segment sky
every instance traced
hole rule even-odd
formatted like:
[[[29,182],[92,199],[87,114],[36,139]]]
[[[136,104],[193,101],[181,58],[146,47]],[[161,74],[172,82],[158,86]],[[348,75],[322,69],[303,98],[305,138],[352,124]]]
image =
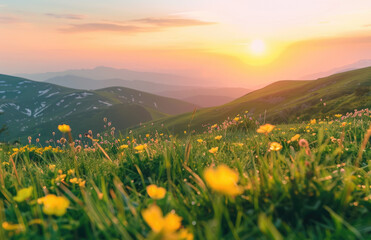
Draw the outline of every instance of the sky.
[[[0,73],[9,74],[60,71],[70,69],[93,68],[97,66],[105,66],[143,71],[163,72],[205,79],[205,83],[223,86],[234,86],[255,87],[274,81],[286,79],[301,79],[307,75],[332,69],[356,62],[363,59],[371,59],[371,0],[316,0],[308,1],[286,0],[235,0],[231,1],[209,0],[189,0],[185,1],[163,0],[137,0],[133,1],[115,0],[0,0]]]

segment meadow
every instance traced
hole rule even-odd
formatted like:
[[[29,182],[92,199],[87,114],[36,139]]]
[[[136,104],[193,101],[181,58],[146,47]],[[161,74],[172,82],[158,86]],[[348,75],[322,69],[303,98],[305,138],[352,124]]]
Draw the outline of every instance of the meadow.
[[[369,138],[371,134],[371,113],[367,108],[342,115],[338,114],[299,123],[274,126],[264,122],[258,122],[244,113],[222,123],[204,126],[205,132],[200,135],[187,130],[175,137],[166,131],[147,127],[147,133],[138,135],[133,132],[125,134],[116,133],[115,128],[104,118],[104,123],[107,130],[99,134],[91,132],[72,140],[73,125],[60,125],[53,138],[46,143],[30,138],[28,146],[0,144],[0,239],[237,239],[371,239],[371,151]]]

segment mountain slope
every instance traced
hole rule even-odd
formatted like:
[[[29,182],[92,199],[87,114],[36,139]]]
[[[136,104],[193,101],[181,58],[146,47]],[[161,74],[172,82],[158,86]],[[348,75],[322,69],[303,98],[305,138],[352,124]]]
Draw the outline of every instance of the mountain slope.
[[[190,122],[190,129],[201,130],[203,125],[208,124],[219,123],[230,117],[230,118],[249,110],[249,115],[255,117],[262,122],[265,120],[272,123],[277,123],[307,120],[313,118],[330,116],[337,113],[344,113],[353,111],[354,109],[371,108],[371,67],[337,74],[311,81],[282,81],[276,82],[256,91],[254,91],[236,100],[224,105],[217,107],[202,109],[195,113],[192,120],[192,114],[189,113],[158,120],[154,124],[154,128],[162,124],[171,131],[180,132],[187,129]]]
[[[193,111],[197,106],[193,104],[179,100],[165,97],[163,97],[148,93],[139,91],[132,89],[120,87],[112,87],[96,90],[95,92],[102,96],[118,101],[121,103],[135,103],[158,111],[163,113],[175,115],[176,114]]]
[[[122,94],[111,93],[109,90],[91,91],[71,89],[47,83],[37,82],[22,78],[5,75],[0,75],[0,112],[4,112],[0,116],[0,123],[8,125],[8,130],[6,134],[1,134],[1,139],[9,140],[27,136],[34,136],[40,133],[42,136],[49,135],[55,130],[57,125],[63,122],[68,123],[77,123],[71,126],[76,132],[86,131],[87,127],[92,126],[92,129],[101,130],[104,124],[102,119],[106,117],[113,121],[118,128],[126,128],[147,121],[162,117],[169,116],[166,114],[176,114],[193,110],[195,105],[173,99],[166,98],[125,88],[117,88]],[[152,104],[158,102],[165,113],[160,112],[156,106],[150,106],[150,100]]]
[[[236,98],[232,98],[227,96],[223,96],[205,95],[196,95],[192,96],[182,99],[184,101],[196,104],[201,106],[202,107],[208,107],[219,106],[225,104],[234,100]]]

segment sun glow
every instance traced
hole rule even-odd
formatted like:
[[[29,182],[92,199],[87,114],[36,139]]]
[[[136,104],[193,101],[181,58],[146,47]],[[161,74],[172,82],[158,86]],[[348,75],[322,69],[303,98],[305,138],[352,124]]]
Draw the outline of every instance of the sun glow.
[[[254,39],[249,45],[249,50],[252,54],[256,55],[260,55],[264,54],[266,50],[266,46],[265,42],[259,39]]]

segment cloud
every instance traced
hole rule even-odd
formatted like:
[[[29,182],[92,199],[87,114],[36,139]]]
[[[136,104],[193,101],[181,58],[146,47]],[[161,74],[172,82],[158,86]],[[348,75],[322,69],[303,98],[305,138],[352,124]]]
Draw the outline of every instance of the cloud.
[[[134,20],[134,22],[143,23],[157,26],[166,27],[180,27],[191,26],[208,25],[215,24],[215,22],[208,22],[195,19],[179,18],[144,18],[140,19]]]
[[[131,33],[144,32],[155,31],[155,29],[136,26],[134,25],[124,25],[108,23],[87,23],[85,24],[76,24],[70,25],[70,27],[69,28],[61,29],[60,30],[64,32],[85,32],[104,31],[122,32]]]
[[[4,16],[0,16],[0,24],[4,24],[17,23],[21,21],[17,18]]]
[[[364,27],[371,27],[371,24],[366,24],[364,25],[362,26]]]
[[[80,20],[84,19],[85,17],[84,15],[72,14],[60,14],[50,13],[46,13],[45,15],[50,17],[62,19]]]
[[[114,23],[98,22],[79,24],[73,24],[66,28],[60,30],[64,32],[72,32],[70,33],[79,32],[106,31],[117,32],[133,33],[144,32],[154,32],[163,30],[167,28],[176,27],[200,26],[204,25],[217,24],[214,22],[208,22],[195,19],[181,18],[143,18],[141,19],[137,19],[121,23]]]

